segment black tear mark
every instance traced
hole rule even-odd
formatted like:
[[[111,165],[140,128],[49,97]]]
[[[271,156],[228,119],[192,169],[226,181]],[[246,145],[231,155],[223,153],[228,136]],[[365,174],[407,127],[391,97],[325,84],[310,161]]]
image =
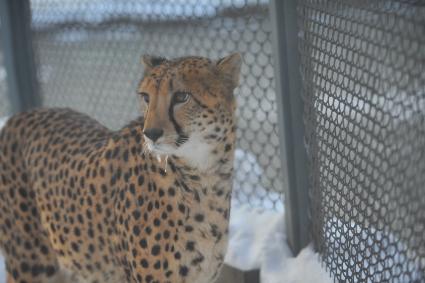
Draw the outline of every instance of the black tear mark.
[[[177,122],[175,119],[174,114],[174,104],[172,103],[171,102],[168,113],[169,114],[169,118],[173,125],[176,132],[177,132],[178,136],[175,143],[177,147],[181,146],[183,144],[188,140],[188,136],[184,133],[181,127]]]

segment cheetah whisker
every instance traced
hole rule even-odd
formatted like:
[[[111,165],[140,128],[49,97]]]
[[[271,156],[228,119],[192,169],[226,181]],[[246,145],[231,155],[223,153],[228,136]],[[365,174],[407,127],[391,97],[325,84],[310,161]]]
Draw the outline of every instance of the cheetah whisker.
[[[148,142],[145,141],[143,144],[142,149],[142,154],[146,153],[151,151],[149,147]],[[165,163],[164,167],[164,171],[167,172],[168,160],[168,154],[166,154],[164,159]],[[160,163],[162,163],[162,159],[161,154],[156,154],[157,161]]]
[[[168,160],[168,155],[166,155],[165,158],[165,162],[164,171],[167,172]]]

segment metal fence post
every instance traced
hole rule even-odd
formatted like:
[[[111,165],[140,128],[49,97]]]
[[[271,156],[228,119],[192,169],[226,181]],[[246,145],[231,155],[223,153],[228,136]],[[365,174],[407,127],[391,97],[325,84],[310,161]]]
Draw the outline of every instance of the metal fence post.
[[[309,184],[308,159],[304,139],[305,134],[303,120],[302,82],[300,70],[300,60],[298,50],[297,0],[271,0],[270,10],[274,37],[275,64],[276,94],[278,104],[282,167],[285,171],[285,212],[288,240],[291,249],[296,254],[309,243],[310,235],[310,226],[308,214],[308,188]]]
[[[0,6],[1,32],[3,47],[5,64],[7,75],[8,89],[12,107],[14,112],[24,111],[40,105],[33,52],[30,26],[31,16],[30,5],[29,0],[0,0]]]

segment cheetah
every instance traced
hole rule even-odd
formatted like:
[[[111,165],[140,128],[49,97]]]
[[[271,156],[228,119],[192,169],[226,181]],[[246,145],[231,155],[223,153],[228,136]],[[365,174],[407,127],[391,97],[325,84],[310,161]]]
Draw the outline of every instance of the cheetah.
[[[151,282],[156,283],[213,283],[222,265],[227,244],[235,142],[235,100],[233,92],[239,83],[241,56],[236,53],[216,61],[195,56],[173,59],[145,55],[142,60],[145,70],[137,91],[144,115],[117,131],[111,131],[90,117],[72,110],[59,108],[39,109],[16,115],[8,120],[0,135],[0,247],[5,257],[8,283],[80,282],[85,283]]]

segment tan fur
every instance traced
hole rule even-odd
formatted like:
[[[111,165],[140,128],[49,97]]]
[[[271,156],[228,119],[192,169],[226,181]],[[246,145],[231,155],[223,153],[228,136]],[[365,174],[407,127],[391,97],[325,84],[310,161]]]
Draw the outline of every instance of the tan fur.
[[[146,117],[135,120],[118,132],[112,132],[87,116],[68,109],[42,109],[17,115],[10,119],[0,134],[0,246],[5,255],[8,275],[8,283],[99,282],[105,283],[112,282],[202,283],[213,282],[223,261],[227,243],[235,138],[233,89],[236,85],[240,67],[240,55],[234,55],[219,61],[212,61],[206,58],[194,57],[158,61],[150,57],[144,57],[146,72],[138,91],[149,95]],[[152,127],[164,129],[164,136],[153,142],[144,137],[143,131]],[[173,97],[179,91],[190,92],[190,100],[174,106]]]

